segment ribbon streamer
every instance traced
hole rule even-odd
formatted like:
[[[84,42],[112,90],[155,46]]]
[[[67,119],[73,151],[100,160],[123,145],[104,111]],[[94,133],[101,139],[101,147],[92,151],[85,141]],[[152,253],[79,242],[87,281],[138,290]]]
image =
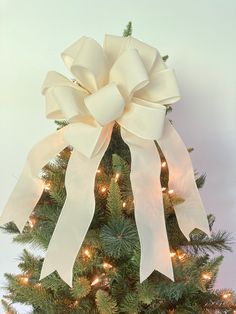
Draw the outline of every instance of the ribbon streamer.
[[[158,51],[154,48],[134,38],[106,35],[103,48],[94,39],[83,37],[67,48],[62,54],[63,61],[77,79],[73,82],[57,72],[49,71],[41,90],[46,99],[46,116],[50,119],[65,119],[69,121],[69,125],[47,137],[32,148],[22,173],[7,203],[0,220],[0,226],[12,220],[21,232],[44,189],[43,181],[38,177],[42,167],[66,147],[70,144],[74,148],[68,164],[65,180],[67,197],[48,247],[41,273],[41,279],[47,276],[55,270],[65,282],[72,286],[73,265],[93,217],[95,205],[94,190],[94,182],[97,168],[109,144],[113,126],[115,121],[120,125],[122,137],[129,147],[131,154],[131,182],[134,198],[136,220],[141,246],[140,281],[144,280],[156,269],[174,281],[166,230],[160,178],[161,161],[154,143],[156,139],[164,154],[169,168],[169,186],[185,199],[184,203],[174,206],[179,225],[185,237],[189,239],[189,234],[195,227],[210,235],[207,219],[195,181],[190,157],[181,139],[173,127],[165,117],[166,105],[175,103],[180,97],[174,71],[167,68]]]
[[[170,257],[170,253],[166,229],[164,212],[163,207],[163,201],[161,185],[160,181],[161,163],[154,141],[141,139],[131,133],[122,129],[121,134],[123,139],[129,147],[131,155],[131,171],[130,176],[134,198],[135,212],[135,218],[140,239],[141,249],[140,274],[140,281],[143,281],[156,269],[167,276],[174,281],[173,271]]]
[[[185,236],[189,241],[189,235],[194,228],[197,228],[203,231],[210,237],[209,225],[207,219],[202,219],[205,215],[205,211],[195,182],[193,169],[189,153],[182,140],[170,122],[166,119],[164,128],[163,137],[158,140],[158,143],[168,162],[169,174],[169,183],[168,181],[169,188],[174,190],[179,195],[186,200],[182,203],[175,205],[175,212],[179,226]]]

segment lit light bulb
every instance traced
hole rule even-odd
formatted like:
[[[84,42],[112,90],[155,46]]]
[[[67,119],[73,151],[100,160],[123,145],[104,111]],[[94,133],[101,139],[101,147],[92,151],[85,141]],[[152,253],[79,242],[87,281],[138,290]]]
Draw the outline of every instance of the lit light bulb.
[[[93,286],[99,283],[100,281],[101,280],[97,277],[96,277],[91,284],[91,286]]]
[[[166,189],[166,187],[163,187],[162,189],[163,193]]]
[[[88,249],[84,250],[84,255],[86,255],[88,257],[92,256],[91,255]]]
[[[207,274],[203,274],[202,277],[202,278],[206,280],[210,280],[211,278],[211,276],[210,275],[206,273]]]
[[[101,190],[102,193],[105,193],[107,189],[106,187],[102,187]]]
[[[97,169],[96,173],[100,174],[101,172],[101,170],[99,169]]]
[[[28,276],[26,275],[24,275],[20,277],[20,280],[21,284],[26,285],[28,284],[29,280]]]
[[[115,178],[116,183],[117,182],[120,176],[120,173],[116,173]]]
[[[24,277],[26,278],[22,278],[22,280],[24,283],[28,283],[29,279],[30,278]]]
[[[77,299],[74,303],[74,306],[76,306],[80,303],[79,302]]]
[[[183,253],[178,255],[179,260],[183,260],[186,255],[187,254]]]
[[[36,288],[41,288],[42,286],[42,284],[40,283],[38,283],[36,284],[35,285]]]
[[[112,268],[112,265],[106,262],[103,263],[103,267],[104,269],[108,269]]]
[[[176,253],[174,252],[170,252],[170,257],[172,257],[176,256]]]
[[[122,205],[124,209],[126,206],[126,202],[122,202],[124,203]]]
[[[51,187],[51,184],[49,183],[45,184],[44,185],[44,189],[45,191],[49,191]]]
[[[171,188],[168,192],[168,194],[173,194],[174,192],[173,188],[172,190]]]
[[[226,299],[230,297],[231,295],[231,293],[224,293],[222,296],[223,299]]]
[[[37,219],[33,217],[28,220],[29,226],[30,228],[34,228],[35,225],[37,220],[35,220]]]
[[[162,166],[163,168],[167,166],[165,165],[168,164],[164,161],[163,163],[162,161]]]

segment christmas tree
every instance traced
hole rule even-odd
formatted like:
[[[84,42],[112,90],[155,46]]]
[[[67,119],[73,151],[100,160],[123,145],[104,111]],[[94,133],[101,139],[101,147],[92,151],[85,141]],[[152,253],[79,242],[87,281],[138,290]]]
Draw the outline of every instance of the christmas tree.
[[[192,232],[189,241],[183,236],[178,225],[173,205],[185,202],[183,198],[168,187],[169,174],[167,160],[156,142],[156,148],[160,155],[162,164],[161,177],[166,224],[170,246],[170,256],[172,260],[175,277],[174,282],[156,270],[145,280],[141,284],[139,279],[140,257],[140,245],[135,220],[133,196],[130,180],[130,169],[131,161],[129,148],[123,141],[120,134],[120,128],[117,123],[113,130],[111,141],[97,171],[95,186],[96,207],[95,214],[75,262],[73,272],[73,286],[69,287],[56,272],[39,281],[43,260],[42,256],[36,256],[24,248],[19,265],[20,273],[16,275],[12,274],[5,274],[6,282],[6,293],[2,304],[8,314],[18,313],[14,308],[14,302],[32,306],[32,313],[46,314],[79,313],[83,314],[90,313],[110,314],[117,313],[174,313],[178,314],[221,313],[233,313],[236,308],[236,300],[234,292],[230,290],[215,290],[214,286],[223,255],[214,256],[213,253],[222,253],[230,249],[231,239],[229,233],[222,231],[212,232],[215,217],[209,214],[208,219],[212,237],[210,238],[204,233],[197,229]],[[2,229],[6,232],[14,235],[14,241],[23,245],[28,244],[45,251],[48,246],[66,197],[64,181],[67,164],[73,148],[68,145],[57,157],[44,167],[42,177],[45,183],[45,189],[22,234],[13,222],[7,223]],[[196,183],[199,189],[204,185],[205,175],[196,175]],[[130,22],[122,35],[131,36],[132,26]],[[56,121],[58,129],[65,127],[67,122]],[[172,109],[169,105],[167,112]],[[166,55],[163,60],[168,60]]]

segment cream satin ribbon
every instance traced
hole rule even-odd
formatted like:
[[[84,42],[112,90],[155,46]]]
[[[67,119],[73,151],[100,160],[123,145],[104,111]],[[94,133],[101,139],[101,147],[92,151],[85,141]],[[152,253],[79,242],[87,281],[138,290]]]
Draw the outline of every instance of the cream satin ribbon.
[[[62,55],[65,64],[77,79],[74,83],[55,71],[49,72],[42,87],[42,92],[46,98],[46,116],[51,119],[65,119],[69,121],[69,125],[49,136],[34,146],[29,155],[22,173],[7,203],[0,220],[1,225],[13,220],[21,232],[45,187],[39,177],[42,167],[69,144],[74,148],[68,164],[65,180],[67,196],[48,248],[41,272],[41,279],[47,276],[55,270],[59,273],[60,277],[71,286],[74,262],[79,251],[94,214],[95,203],[94,192],[94,185],[97,168],[109,144],[113,127],[115,121],[120,125],[122,138],[128,144],[131,154],[131,181],[134,198],[136,222],[141,246],[140,281],[144,280],[156,269],[174,281],[166,230],[160,178],[161,161],[153,140],[157,140],[166,158],[169,169],[169,186],[185,199],[183,203],[174,207],[179,225],[184,235],[189,239],[189,233],[196,227],[210,235],[207,218],[196,186],[190,157],[181,139],[173,127],[165,117],[166,109],[165,105],[175,103],[180,97],[173,70],[167,68],[158,51],[154,48],[134,38],[106,35],[103,48],[94,39],[83,37],[65,50]]]

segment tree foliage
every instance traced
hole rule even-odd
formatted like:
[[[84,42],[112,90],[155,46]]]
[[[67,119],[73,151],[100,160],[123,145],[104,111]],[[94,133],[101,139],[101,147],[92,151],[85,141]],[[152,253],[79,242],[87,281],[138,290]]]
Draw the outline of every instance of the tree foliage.
[[[73,274],[73,285],[72,289],[62,280],[56,272],[39,281],[43,260],[43,256],[35,256],[31,251],[24,249],[19,261],[20,274],[5,274],[5,286],[6,294],[1,303],[8,314],[16,314],[13,303],[21,303],[32,307],[32,314],[78,314],[107,314],[124,313],[162,314],[166,313],[185,314],[232,313],[236,308],[235,292],[228,290],[215,290],[214,286],[220,265],[223,259],[223,253],[231,249],[232,240],[229,234],[224,231],[213,232],[213,226],[215,219],[213,215],[208,216],[209,224],[212,234],[211,239],[200,231],[195,229],[191,234],[189,243],[179,229],[174,210],[174,206],[184,201],[181,195],[174,193],[170,196],[167,192],[163,191],[163,197],[167,229],[175,277],[174,282],[155,270],[144,282],[140,283],[139,278],[140,256],[140,245],[136,225],[132,190],[129,177],[131,160],[128,147],[121,139],[119,127],[115,125],[109,147],[101,162],[96,178],[95,187],[96,208],[94,217],[74,265]],[[13,223],[8,223],[1,230],[12,235],[15,242],[46,250],[64,203],[66,195],[64,184],[65,171],[72,147],[67,147],[52,162],[45,166],[43,173],[43,178],[50,187],[50,191],[45,191],[33,212],[21,235]],[[163,187],[168,186],[168,163],[161,171],[161,182]],[[205,181],[205,174],[195,178],[198,188],[202,187]],[[132,32],[132,25],[130,21],[124,32],[124,36],[130,36]],[[66,121],[57,121],[57,127],[61,128],[67,125]],[[165,158],[157,145],[163,163]],[[220,256],[213,255],[220,252]]]

